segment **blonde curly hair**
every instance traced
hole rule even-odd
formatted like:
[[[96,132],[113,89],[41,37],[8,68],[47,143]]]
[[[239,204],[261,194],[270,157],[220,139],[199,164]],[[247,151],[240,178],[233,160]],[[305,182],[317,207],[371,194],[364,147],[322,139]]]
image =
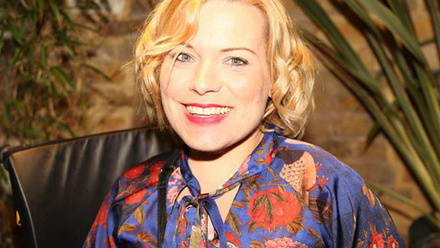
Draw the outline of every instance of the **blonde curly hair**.
[[[312,93],[315,77],[311,53],[303,41],[281,2],[277,0],[224,0],[233,2],[237,1],[247,3],[257,7],[265,14],[268,23],[267,38],[268,63],[270,68],[271,78],[273,83],[270,92],[270,96],[262,122],[263,131],[274,129],[290,137],[297,138],[303,136],[305,123],[314,106]],[[162,107],[159,80],[160,68],[165,55],[171,50],[183,44],[197,33],[198,25],[198,18],[201,7],[207,0],[164,0],[158,4],[149,17],[137,43],[134,60],[137,86],[142,96],[148,124],[157,124],[161,127],[169,126]]]

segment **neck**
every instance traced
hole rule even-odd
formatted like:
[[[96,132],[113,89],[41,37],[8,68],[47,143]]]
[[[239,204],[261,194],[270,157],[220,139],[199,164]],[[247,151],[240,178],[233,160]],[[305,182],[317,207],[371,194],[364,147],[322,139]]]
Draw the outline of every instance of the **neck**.
[[[198,180],[200,184],[202,192],[212,192],[228,180],[238,169],[244,161],[252,152],[260,142],[264,134],[259,129],[254,132],[233,146],[218,152],[207,152],[190,150],[188,162],[193,174]]]

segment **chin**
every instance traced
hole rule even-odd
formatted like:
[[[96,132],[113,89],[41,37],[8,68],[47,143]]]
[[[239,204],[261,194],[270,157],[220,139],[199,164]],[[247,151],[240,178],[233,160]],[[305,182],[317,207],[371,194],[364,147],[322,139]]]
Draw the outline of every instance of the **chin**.
[[[224,150],[225,150],[226,147],[221,145],[221,144],[218,140],[207,140],[199,139],[199,138],[196,140],[192,139],[188,140],[183,140],[188,147],[192,150],[201,152],[212,153],[219,153]]]

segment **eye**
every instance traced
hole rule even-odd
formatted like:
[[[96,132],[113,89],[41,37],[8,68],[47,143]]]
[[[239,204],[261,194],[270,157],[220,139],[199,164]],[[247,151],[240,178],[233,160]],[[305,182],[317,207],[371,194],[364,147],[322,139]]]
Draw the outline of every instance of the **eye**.
[[[226,62],[232,66],[243,66],[248,64],[248,61],[237,57],[232,57],[234,58],[231,58]]]
[[[185,53],[181,53],[176,57],[176,61],[177,60],[181,62],[188,62],[192,61],[192,57],[189,55]]]

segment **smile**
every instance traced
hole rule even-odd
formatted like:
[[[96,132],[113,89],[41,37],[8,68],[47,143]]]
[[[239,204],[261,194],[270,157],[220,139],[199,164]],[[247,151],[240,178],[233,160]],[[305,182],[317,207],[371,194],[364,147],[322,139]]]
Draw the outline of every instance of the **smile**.
[[[185,105],[186,110],[185,115],[190,122],[197,125],[202,126],[208,126],[215,125],[221,123],[224,119],[228,117],[230,112],[233,108],[214,104],[203,104],[193,103]]]
[[[229,112],[231,108],[227,107],[203,107],[205,108],[200,107],[187,105],[186,108],[188,113],[192,115],[203,116],[222,115],[223,115]]]

